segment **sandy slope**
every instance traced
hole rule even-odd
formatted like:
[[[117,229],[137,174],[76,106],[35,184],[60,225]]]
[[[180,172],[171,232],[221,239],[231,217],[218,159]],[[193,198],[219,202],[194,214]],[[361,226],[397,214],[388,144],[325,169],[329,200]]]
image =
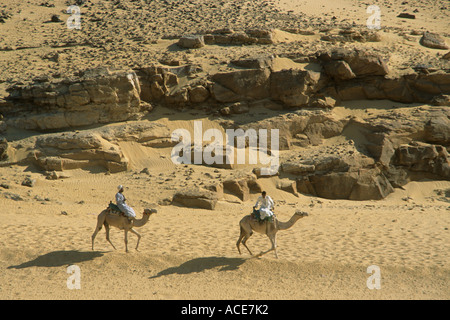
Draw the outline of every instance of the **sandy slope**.
[[[25,174],[22,167],[0,169],[3,178],[7,176],[11,182],[10,191],[22,195],[25,201],[2,200],[0,264],[0,298],[5,299],[73,299],[105,298],[126,299],[349,299],[357,298],[370,299],[413,298],[448,299],[450,232],[449,203],[442,200],[433,190],[450,188],[450,182],[413,182],[381,201],[354,202],[341,200],[334,201],[302,196],[298,198],[276,189],[270,179],[261,179],[263,185],[279,204],[277,214],[281,220],[288,220],[297,207],[308,211],[310,216],[299,221],[292,229],[279,233],[278,242],[280,259],[276,260],[271,252],[259,258],[252,258],[245,252],[239,257],[235,245],[239,232],[238,223],[242,216],[250,211],[253,201],[242,203],[232,196],[220,201],[215,211],[161,205],[160,209],[140,231],[143,236],[139,252],[124,253],[123,232],[113,229],[111,239],[118,249],[114,251],[106,241],[103,229],[97,237],[95,251],[90,250],[90,237],[96,222],[96,216],[114,196],[115,185],[122,183],[127,186],[126,194],[130,203],[139,212],[169,191],[158,189],[157,184],[133,177],[131,173],[108,175],[74,170],[71,178],[54,181],[44,180],[40,174],[31,173],[40,179],[34,188],[27,189],[13,182]],[[82,289],[77,291],[66,289],[67,265],[79,265],[82,275]],[[379,291],[366,288],[367,268],[370,264],[381,267],[382,287]],[[254,235],[248,243],[255,253],[269,249],[269,240],[260,235]],[[166,170],[164,164],[152,168],[154,173]],[[137,239],[131,234],[129,246],[134,247]],[[49,201],[37,201],[35,196],[50,197]]]

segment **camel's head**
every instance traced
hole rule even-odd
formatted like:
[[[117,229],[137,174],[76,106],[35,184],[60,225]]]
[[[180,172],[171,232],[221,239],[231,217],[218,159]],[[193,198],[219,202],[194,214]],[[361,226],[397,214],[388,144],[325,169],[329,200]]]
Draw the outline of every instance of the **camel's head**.
[[[157,210],[155,209],[144,209],[144,210],[143,214],[146,215],[150,215],[154,213],[157,213]]]
[[[297,210],[295,213],[296,216],[301,217],[305,217],[309,215],[308,213],[303,211]]]

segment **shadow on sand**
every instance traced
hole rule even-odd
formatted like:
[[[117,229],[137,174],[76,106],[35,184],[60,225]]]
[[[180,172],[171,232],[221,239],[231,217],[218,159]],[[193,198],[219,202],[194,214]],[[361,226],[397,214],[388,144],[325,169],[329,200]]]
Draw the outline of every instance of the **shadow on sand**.
[[[33,260],[19,264],[21,265],[10,266],[6,269],[20,269],[32,267],[57,267],[69,265],[92,260],[99,257],[103,256],[103,252],[97,251],[83,252],[75,250],[70,250],[68,251],[56,251],[47,253],[43,255],[39,256]]]
[[[184,274],[197,273],[202,272],[206,270],[215,268],[220,267],[219,271],[229,271],[236,270],[247,260],[240,258],[214,257],[204,257],[200,258],[196,258],[188,261],[176,267],[171,267],[159,272],[157,275],[150,277],[152,279],[173,274]]]

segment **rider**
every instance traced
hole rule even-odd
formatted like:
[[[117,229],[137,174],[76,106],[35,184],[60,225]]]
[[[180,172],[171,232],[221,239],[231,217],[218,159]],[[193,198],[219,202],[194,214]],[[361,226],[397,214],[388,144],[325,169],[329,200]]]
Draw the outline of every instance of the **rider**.
[[[262,196],[259,196],[255,205],[252,209],[257,209],[258,204],[262,204],[259,210],[260,212],[260,219],[263,220],[267,217],[272,217],[273,215],[274,203],[271,197],[267,195],[266,191],[263,191],[261,195]]]
[[[124,189],[122,185],[120,185],[119,184],[118,189],[119,190],[115,197],[117,205],[123,213],[127,216],[129,220],[137,218],[136,217],[136,215],[133,209],[125,203],[126,200],[124,195],[123,194]]]

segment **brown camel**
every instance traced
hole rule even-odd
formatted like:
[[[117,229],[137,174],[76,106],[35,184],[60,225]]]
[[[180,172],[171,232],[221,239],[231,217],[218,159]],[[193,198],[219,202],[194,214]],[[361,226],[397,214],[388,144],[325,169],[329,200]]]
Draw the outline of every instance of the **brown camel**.
[[[116,249],[109,237],[110,226],[113,226],[125,232],[125,242],[126,252],[128,252],[128,241],[127,236],[129,231],[137,235],[138,239],[136,247],[136,251],[138,249],[140,238],[141,240],[141,235],[134,230],[133,231],[133,227],[141,227],[145,225],[148,221],[151,214],[158,211],[155,209],[145,209],[143,213],[143,217],[140,219],[134,219],[130,221],[126,216],[120,215],[116,213],[111,213],[110,209],[105,209],[98,215],[98,219],[96,228],[92,236],[92,250],[94,250],[94,241],[97,234],[101,229],[103,224],[105,226],[106,234],[106,240]]]
[[[279,230],[286,230],[293,226],[299,219],[309,215],[307,212],[302,212],[298,210],[294,214],[289,221],[285,222],[281,222],[275,216],[273,222],[266,222],[261,223],[256,220],[250,215],[243,217],[240,222],[240,235],[236,245],[240,255],[241,254],[240,247],[241,242],[251,255],[253,255],[247,246],[246,242],[255,231],[262,234],[266,234],[269,238],[272,244],[272,248],[267,251],[260,254],[261,255],[273,250],[274,250],[276,259],[278,257],[276,247],[276,235]]]

